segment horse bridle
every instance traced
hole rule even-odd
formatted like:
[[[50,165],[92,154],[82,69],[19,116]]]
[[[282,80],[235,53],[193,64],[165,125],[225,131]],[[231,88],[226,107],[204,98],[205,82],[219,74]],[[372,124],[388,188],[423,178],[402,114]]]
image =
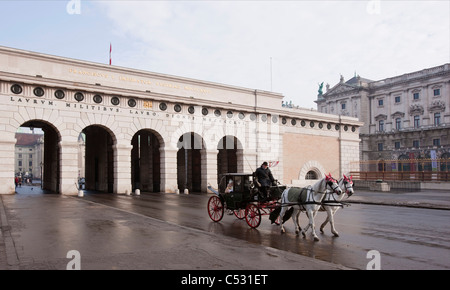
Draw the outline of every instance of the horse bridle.
[[[354,183],[346,180],[345,179],[343,183],[344,183],[345,192],[348,196],[349,198],[350,196],[348,192],[348,189],[347,184],[351,184],[350,183],[352,184]],[[351,188],[353,188],[353,184],[352,186]]]
[[[327,185],[333,190],[333,192],[339,195],[342,194],[342,190],[341,189],[341,193],[337,192],[337,188],[339,188],[338,181],[334,179],[329,179],[331,180],[327,181]],[[337,186],[333,188],[332,185],[334,182],[336,185]]]

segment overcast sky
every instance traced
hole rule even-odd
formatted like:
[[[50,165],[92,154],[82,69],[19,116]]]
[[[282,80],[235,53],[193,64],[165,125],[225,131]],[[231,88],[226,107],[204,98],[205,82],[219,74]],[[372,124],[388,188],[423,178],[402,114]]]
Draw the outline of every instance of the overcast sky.
[[[274,91],[283,94],[286,101],[308,108],[316,108],[314,101],[317,97],[318,83],[324,82],[334,86],[342,73],[346,81],[356,74],[369,79],[378,80],[435,66],[450,62],[450,1],[116,1],[59,0],[55,1],[10,1],[0,0],[0,45],[66,57],[102,63],[109,63],[109,46],[112,42],[112,64],[114,65],[262,90]]]

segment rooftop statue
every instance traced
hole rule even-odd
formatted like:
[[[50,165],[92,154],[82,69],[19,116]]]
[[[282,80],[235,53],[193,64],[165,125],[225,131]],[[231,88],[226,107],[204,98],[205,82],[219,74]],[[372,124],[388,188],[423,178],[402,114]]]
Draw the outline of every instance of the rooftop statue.
[[[324,83],[323,82],[317,85],[319,85],[318,94],[318,96],[322,96],[323,94],[323,85]]]

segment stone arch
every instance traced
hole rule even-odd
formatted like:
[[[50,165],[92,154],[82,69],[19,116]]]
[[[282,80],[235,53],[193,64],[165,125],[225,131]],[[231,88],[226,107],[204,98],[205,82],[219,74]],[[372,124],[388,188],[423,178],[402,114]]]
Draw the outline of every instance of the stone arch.
[[[171,135],[168,139],[169,142],[166,145],[167,148],[176,149],[180,149],[179,144],[179,140],[181,136],[192,133],[198,136],[202,139],[202,144],[196,144],[202,147],[197,149],[203,149],[214,148],[214,147],[211,141],[204,138],[204,130],[202,124],[194,123],[194,121],[188,121],[184,122],[179,120],[178,126],[171,134]]]
[[[113,131],[101,124],[93,124],[84,128],[82,132],[85,136],[85,170],[84,174],[86,187],[87,190],[91,190],[105,192],[117,192],[115,184],[117,178],[118,166],[116,161],[118,160],[117,153],[117,138]]]
[[[325,175],[325,170],[323,166],[317,161],[312,160],[304,164],[301,169],[299,175],[299,179],[300,181],[311,182],[311,180],[307,180],[306,177],[309,171],[313,171],[317,176],[319,180],[326,176]]]
[[[217,145],[218,154],[217,152],[217,176],[218,182],[220,179],[220,175],[227,173],[236,173],[244,171],[244,158],[243,147],[241,141],[235,136],[230,135],[226,135],[221,138]]]
[[[164,156],[160,153],[164,152],[164,140],[160,134],[154,130],[144,128],[135,133],[131,141],[131,175],[132,189],[133,191],[137,189],[149,192],[157,192],[161,191],[161,180],[163,179],[161,175],[161,164],[164,164]]]
[[[142,130],[147,130],[152,132],[157,138],[161,148],[165,148],[166,144],[166,140],[170,140],[167,133],[170,131],[164,124],[163,120],[152,119],[138,118],[134,118],[133,122],[127,131],[128,138],[125,138],[131,142],[131,141],[135,134]]]
[[[206,191],[208,166],[207,153],[205,142],[202,136],[194,132],[187,132],[180,136],[179,136],[177,144],[178,151],[177,152],[177,180],[178,188],[181,192],[187,189],[191,192],[202,192]]]
[[[61,193],[61,149],[62,145],[61,136],[61,131],[52,124],[47,121],[39,119],[33,119],[23,122],[17,129],[20,127],[27,127],[35,129],[39,128],[44,132],[43,143],[36,146],[36,152],[33,153],[35,160],[31,160],[31,162],[38,162],[40,167],[38,175],[41,180],[41,187],[46,190],[56,193]],[[29,168],[29,165],[23,167],[26,172],[25,168]],[[24,174],[24,172],[20,172],[20,176]],[[31,172],[35,175],[32,169]]]

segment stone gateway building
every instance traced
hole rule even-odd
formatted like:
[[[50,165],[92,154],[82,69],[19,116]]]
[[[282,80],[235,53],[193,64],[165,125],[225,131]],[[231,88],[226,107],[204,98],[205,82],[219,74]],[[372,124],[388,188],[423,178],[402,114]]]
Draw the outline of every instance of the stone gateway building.
[[[126,194],[138,189],[151,192],[175,192],[187,190],[206,193],[208,184],[217,187],[218,174],[230,172],[252,172],[264,161],[272,162],[272,172],[279,181],[286,184],[304,184],[313,182],[329,172],[337,177],[349,171],[350,162],[359,161],[359,129],[363,124],[355,118],[321,113],[312,110],[283,108],[281,94],[95,63],[0,47],[0,154],[2,161],[0,172],[0,194],[14,194],[14,184],[16,133],[20,127],[42,128],[44,135],[44,147],[42,167],[42,185],[44,189],[63,194],[78,194],[77,183],[80,172],[80,158],[84,158],[83,167],[86,190]],[[84,142],[84,152],[80,151],[80,133]]]

